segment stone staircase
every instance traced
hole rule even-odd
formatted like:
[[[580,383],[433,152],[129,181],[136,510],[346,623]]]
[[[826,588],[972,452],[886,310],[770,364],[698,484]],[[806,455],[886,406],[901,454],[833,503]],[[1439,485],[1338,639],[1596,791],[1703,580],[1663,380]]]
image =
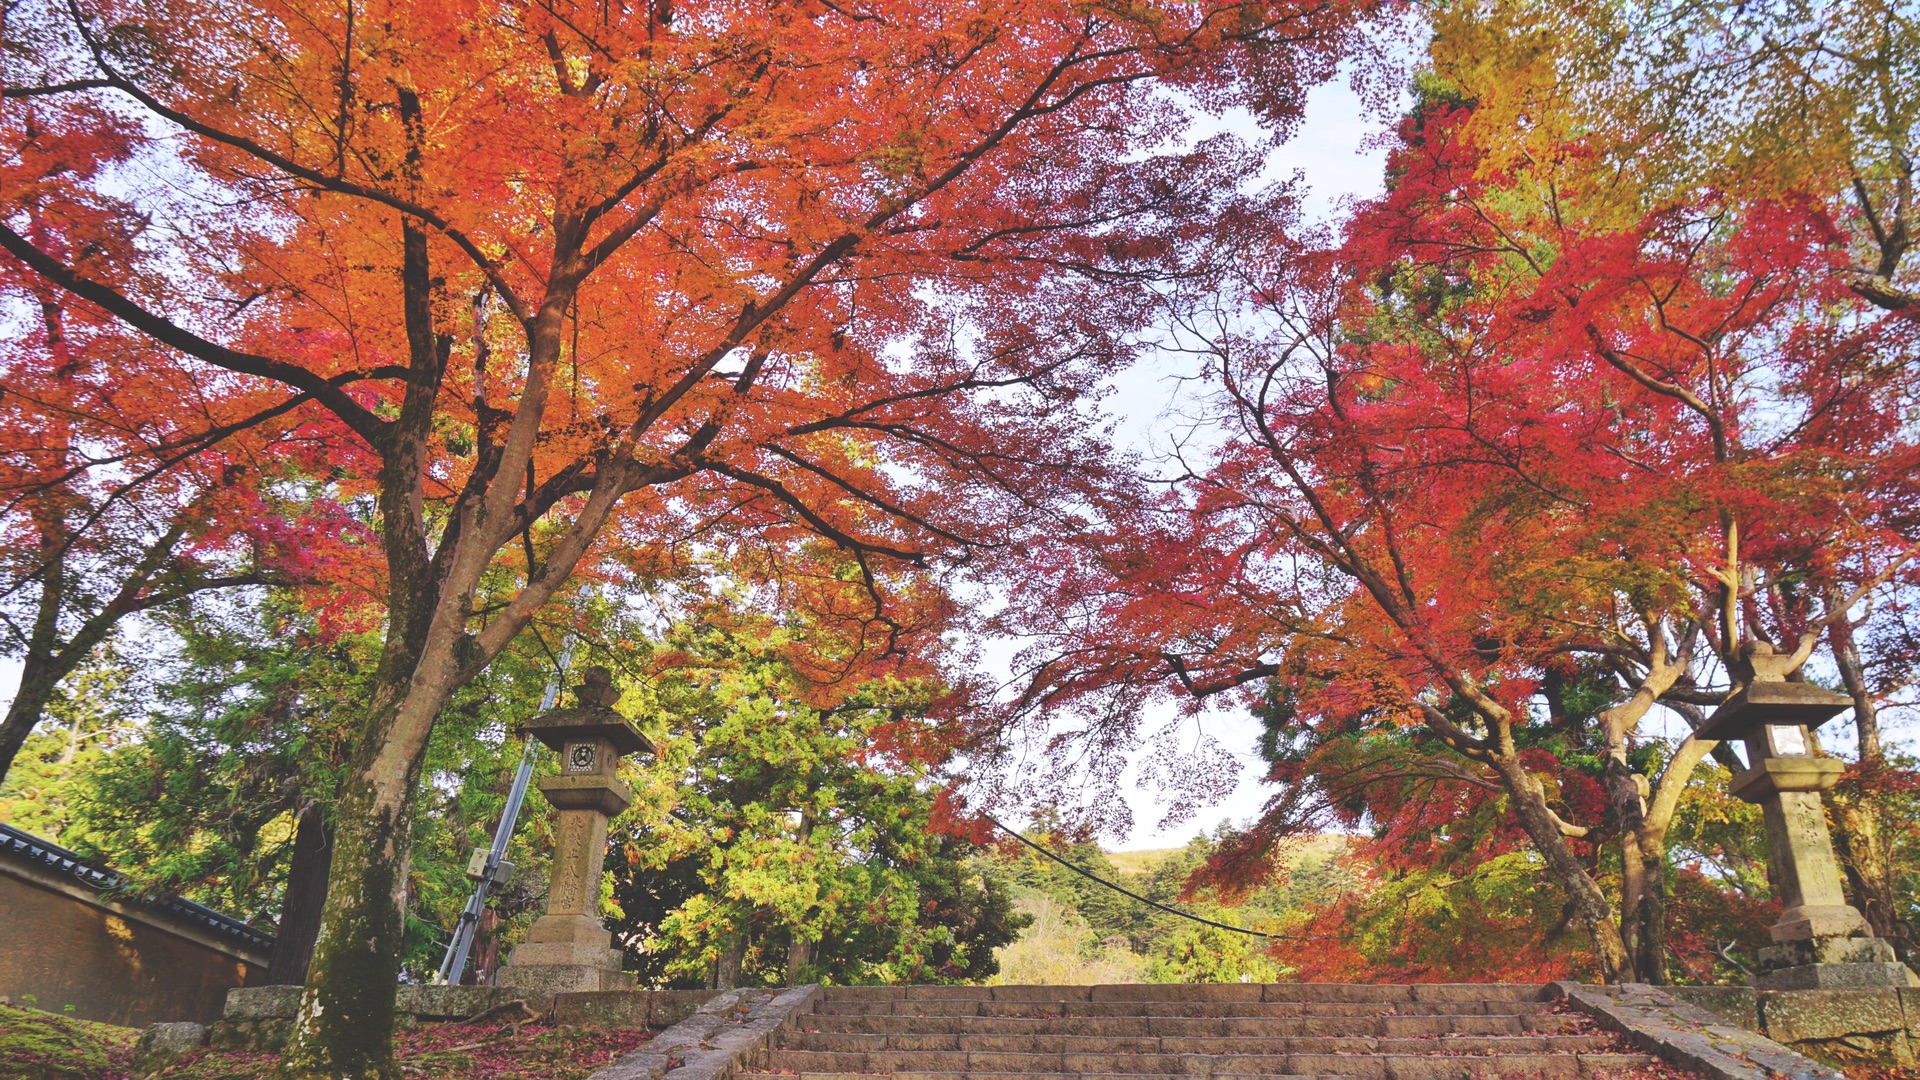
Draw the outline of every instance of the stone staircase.
[[[1596,1027],[1584,1015],[1544,998],[1542,987],[1495,985],[1223,984],[1002,987],[831,987],[742,1064],[747,1074],[797,1075],[803,1080],[839,1080],[886,1075],[908,1080],[1049,1080],[1067,1075],[1117,1080],[1207,1076],[1362,1077],[1371,1080],[1451,1080],[1462,1077],[1684,1076]]]

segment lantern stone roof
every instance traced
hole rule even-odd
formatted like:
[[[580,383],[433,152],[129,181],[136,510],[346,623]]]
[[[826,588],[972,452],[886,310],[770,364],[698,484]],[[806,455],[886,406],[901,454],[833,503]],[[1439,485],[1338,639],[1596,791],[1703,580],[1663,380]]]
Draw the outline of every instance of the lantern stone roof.
[[[566,742],[597,738],[608,739],[615,752],[622,755],[653,751],[653,745],[634,723],[613,708],[621,693],[612,684],[611,673],[606,667],[594,666],[585,670],[582,683],[575,691],[576,704],[537,715],[520,725],[520,732],[536,738],[551,749],[560,750]]]
[[[1768,724],[1818,726],[1853,706],[1851,699],[1807,683],[1791,682],[1753,682],[1720,705],[1695,734],[1702,739],[1727,740],[1744,738]]]

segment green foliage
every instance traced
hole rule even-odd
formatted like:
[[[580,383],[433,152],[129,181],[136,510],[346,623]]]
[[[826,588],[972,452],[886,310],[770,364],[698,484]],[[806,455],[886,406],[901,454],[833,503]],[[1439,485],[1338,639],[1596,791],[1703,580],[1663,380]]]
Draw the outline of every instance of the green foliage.
[[[995,971],[994,948],[1010,940],[1021,924],[1008,895],[964,839],[933,832],[934,791],[923,766],[905,752],[932,729],[927,713],[944,688],[934,684],[884,680],[822,694],[784,657],[790,631],[753,623],[737,629],[720,619],[680,626],[665,641],[676,661],[651,689],[652,707],[665,717],[667,730],[655,732],[661,756],[637,772],[641,803],[618,823],[621,858],[614,859],[615,930],[646,980],[670,986],[706,986],[725,967],[740,984],[777,985],[792,979],[843,984],[980,981]]]
[[[118,748],[138,738],[140,733],[123,708],[127,688],[135,676],[132,667],[111,644],[100,648],[63,682],[45,708],[43,720],[27,738],[17,759],[0,785],[0,821],[55,841],[66,837],[74,821],[78,782]]]
[[[352,700],[376,643],[360,636],[321,641],[308,614],[290,599],[270,596],[260,603],[202,604],[171,613],[163,623],[177,641],[177,652],[154,665],[151,692],[119,706],[147,711],[142,738],[100,758],[76,781],[72,823],[61,838],[76,849],[121,871],[140,894],[178,892],[243,919],[271,921],[279,907],[278,887],[291,851],[294,814],[309,800],[327,801],[340,769],[343,738],[335,703]]]
[[[1209,926],[1143,904],[1024,848],[1003,848],[995,860],[1015,889],[1019,910],[1035,915],[1036,923],[1013,945],[1001,951],[1005,982],[1084,981],[1212,982],[1275,981],[1288,975],[1287,967],[1271,957],[1269,940]],[[1211,836],[1199,836],[1183,847],[1145,857],[1121,856],[1133,872],[1116,865],[1116,859],[1089,843],[1052,844],[1062,858],[1146,898],[1225,925],[1272,933],[1307,918],[1352,887],[1351,875],[1337,860],[1344,843],[1337,837],[1293,844],[1283,854],[1279,870],[1266,885],[1240,893],[1227,902],[1206,890],[1190,890],[1188,881],[1234,833],[1224,824]]]

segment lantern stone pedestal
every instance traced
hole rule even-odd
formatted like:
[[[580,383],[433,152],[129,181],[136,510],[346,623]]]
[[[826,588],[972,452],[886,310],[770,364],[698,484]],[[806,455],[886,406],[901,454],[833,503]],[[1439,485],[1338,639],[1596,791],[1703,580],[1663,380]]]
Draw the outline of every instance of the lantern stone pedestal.
[[[1814,729],[1852,705],[1850,699],[1805,683],[1786,682],[1788,658],[1776,657],[1764,642],[1749,648],[1744,688],[1719,707],[1698,732],[1699,738],[1745,739],[1749,768],[1735,777],[1730,788],[1735,797],[1762,807],[1769,844],[1771,865],[1785,910],[1769,931],[1774,945],[1760,950],[1761,969],[1753,984],[1762,990],[1845,989],[1920,986],[1920,980],[1897,959],[1889,943],[1874,936],[1862,914],[1846,901],[1820,794],[1833,786],[1846,769],[1843,763],[1822,754]]]
[[[530,927],[525,941],[512,951],[496,978],[497,985],[555,992],[631,989],[636,976],[621,970],[621,955],[597,915],[609,819],[630,806],[634,794],[614,773],[620,755],[653,749],[634,724],[611,708],[619,695],[606,668],[587,669],[575,707],[542,714],[524,724],[523,730],[560,754],[562,774],[541,780],[538,787],[555,809],[555,841],[546,914]]]

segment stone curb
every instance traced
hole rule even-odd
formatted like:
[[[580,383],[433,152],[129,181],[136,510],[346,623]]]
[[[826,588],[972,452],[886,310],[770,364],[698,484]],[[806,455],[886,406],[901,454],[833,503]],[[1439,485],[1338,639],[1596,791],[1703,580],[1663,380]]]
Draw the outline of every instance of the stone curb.
[[[1678,1066],[1695,1070],[1714,1080],[1845,1080],[1844,1074],[1752,1031],[1732,1025],[1704,1009],[1679,1001],[1656,987],[1639,983],[1598,989],[1571,982],[1555,982],[1546,989],[1548,999],[1564,999],[1606,1027],[1627,1037],[1642,1049]]]
[[[588,1080],[730,1080],[756,1051],[771,1050],[777,1032],[797,1014],[811,1010],[822,993],[818,985],[806,985],[781,992],[749,989],[726,991],[704,1004],[691,1016],[659,1034],[641,1048],[592,1075]]]

